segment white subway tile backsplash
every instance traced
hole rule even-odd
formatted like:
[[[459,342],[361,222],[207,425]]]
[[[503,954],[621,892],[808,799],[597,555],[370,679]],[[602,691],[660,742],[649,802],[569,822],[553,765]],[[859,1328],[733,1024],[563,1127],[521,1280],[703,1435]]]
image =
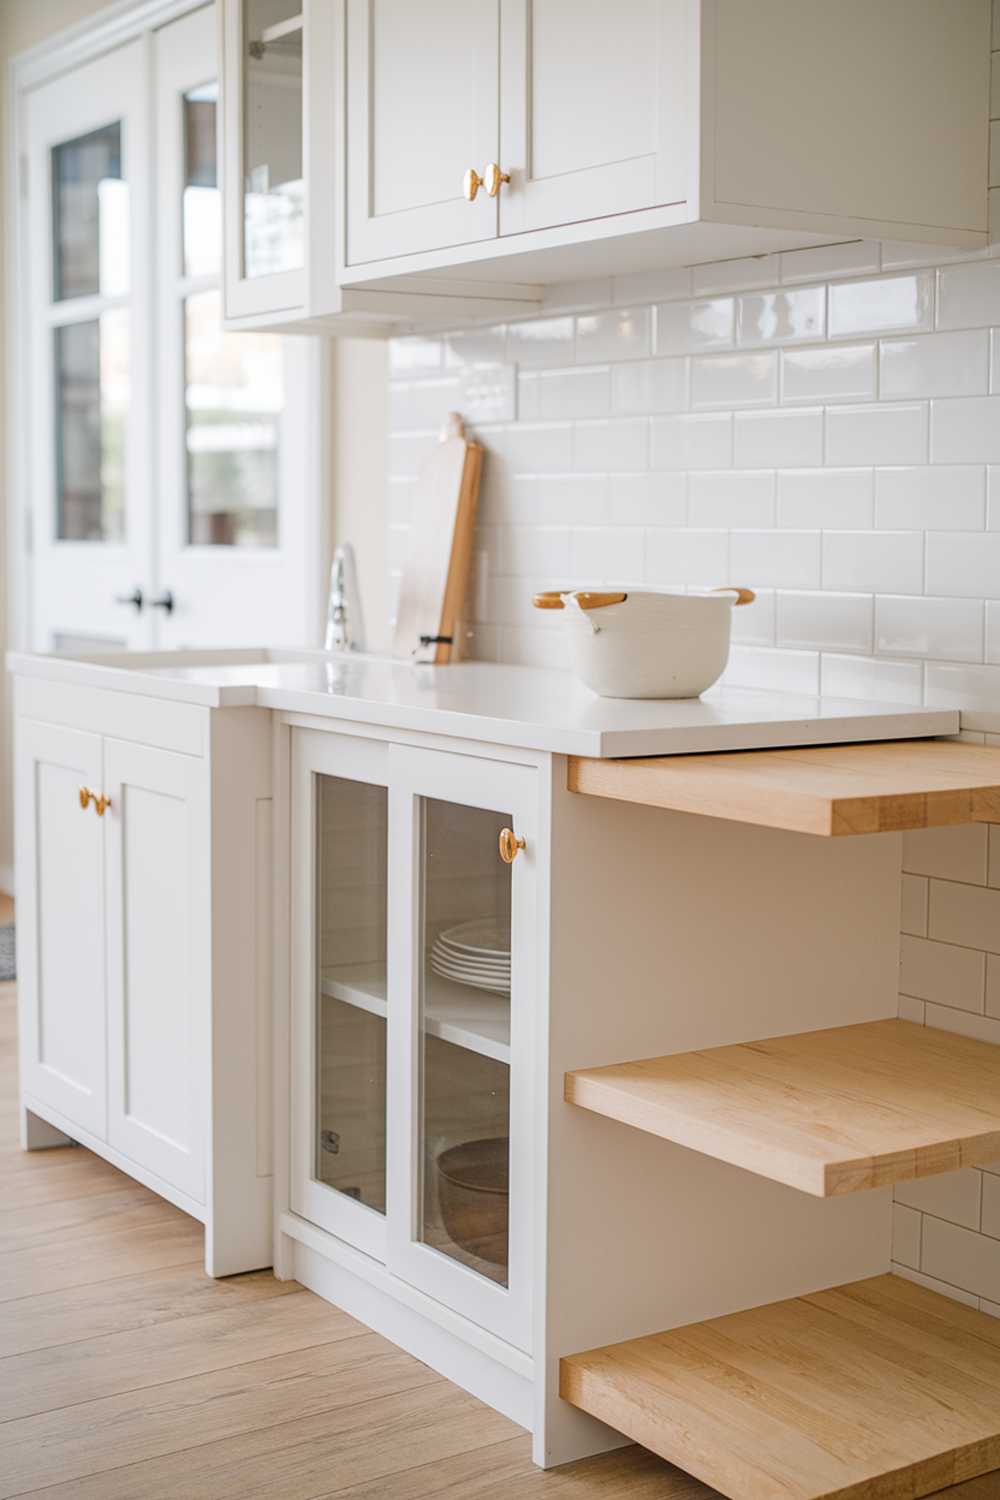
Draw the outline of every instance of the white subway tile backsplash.
[[[688,585],[719,586],[728,580],[729,533],[723,530],[699,530],[688,528],[681,530],[650,528],[645,535],[645,582],[661,585]]]
[[[935,1292],[974,1308],[979,1308],[981,1300],[979,1297],[922,1272],[913,1270],[899,1263],[893,1262],[890,1270],[902,1277]]]
[[[985,954],[964,947],[903,935],[901,939],[899,988],[902,994],[958,1009],[979,1013],[984,1012],[985,996]]]
[[[607,365],[560,370],[543,370],[525,377],[535,383],[538,394],[538,416],[545,420],[604,416],[609,413],[611,405],[611,372]]]
[[[923,532],[827,532],[823,538],[823,588],[845,592],[854,591],[878,593],[918,593],[922,589],[924,538]]]
[[[598,471],[615,472],[645,471],[648,466],[648,425],[645,419],[636,418],[622,419],[601,422],[577,422],[574,434],[574,470],[585,473]]]
[[[574,354],[574,321],[571,315],[553,318],[543,318],[510,324],[507,331],[506,358],[520,366],[541,366],[573,363]]]
[[[927,457],[927,432],[928,416],[926,403],[833,406],[826,412],[826,462],[832,465],[899,465],[924,463]]]
[[[912,330],[929,330],[933,325],[934,281],[932,272],[919,271],[911,274],[854,282],[834,283],[829,286],[829,334],[831,338],[855,338],[860,335]]]
[[[987,958],[985,1009],[986,1015],[992,1018],[1000,1018],[1000,956],[989,954]]]
[[[613,279],[613,301],[615,305],[637,304],[689,298],[692,293],[692,271],[688,266],[661,270],[627,274]]]
[[[573,282],[551,283],[545,286],[543,298],[543,311],[548,312],[559,310],[571,310],[580,311],[606,308],[612,304],[612,279],[607,276]]]
[[[776,597],[776,639],[778,645],[823,651],[871,653],[873,640],[872,601],[869,595],[782,591]]]
[[[806,467],[820,464],[823,460],[823,413],[821,409],[811,407],[798,409],[793,408],[762,412],[748,411],[734,413],[734,461],[737,467],[757,468]]]
[[[875,649],[881,654],[952,660],[975,661],[981,659],[983,650],[984,606],[981,600],[883,595],[876,599],[876,622]]]
[[[768,586],[777,588],[800,589],[818,588],[820,573],[820,534],[816,532],[733,530],[731,537],[730,562],[732,579],[742,586]]]
[[[859,276],[869,272],[878,272],[880,264],[878,241],[851,241],[845,243],[827,245],[785,252],[780,255],[781,271],[780,280],[784,284],[847,276]]]
[[[1000,1301],[1000,1243],[973,1231],[927,1215],[923,1221],[923,1239],[921,1269],[954,1287],[966,1289],[973,1294]]]
[[[967,714],[972,728],[976,728],[978,719],[988,717],[988,722],[978,723],[979,728],[1000,730],[1000,666],[928,663],[925,668],[925,700],[928,706],[963,709],[963,723]]]
[[[824,695],[909,704],[918,704],[921,700],[921,667],[915,663],[897,662],[860,656],[843,656],[824,653],[821,660],[821,690]]]
[[[689,362],[683,358],[665,358],[620,363],[612,366],[612,409],[619,414],[632,414],[684,411],[688,404]]]
[[[929,593],[944,596],[1000,599],[1000,532],[928,531],[927,536],[927,588]]]
[[[444,335],[445,365],[450,368],[460,368],[468,365],[499,364],[505,361],[506,329],[503,325],[475,328]]]
[[[985,886],[987,865],[987,831],[985,825],[970,825],[963,827],[946,827],[909,831],[903,834],[903,869],[912,873]]]
[[[774,285],[779,279],[779,263],[781,258],[777,255],[766,254],[758,256],[696,265],[691,269],[694,296],[703,296],[724,291],[741,290],[751,287],[766,287]]]
[[[775,501],[775,477],[772,471],[692,471],[688,479],[688,523],[694,527],[731,528],[769,527],[774,524]]]
[[[983,466],[965,465],[880,468],[875,473],[875,524],[884,529],[918,528],[932,530],[982,530],[985,522],[986,508],[986,471]]]
[[[683,527],[687,521],[688,476],[682,472],[657,474],[651,473],[617,474],[609,477],[610,490],[607,517],[611,524],[629,526],[633,525],[675,527]]]
[[[937,326],[943,329],[981,327],[1000,322],[1000,261],[986,260],[944,267],[938,273],[938,307]]]
[[[733,460],[733,416],[729,413],[698,413],[651,418],[651,449],[650,464],[653,469],[686,470],[722,468],[730,466]]]
[[[906,339],[883,340],[880,345],[879,364],[879,390],[882,399],[900,399],[937,396],[964,396],[986,394],[988,390],[989,364],[989,335],[985,329],[971,329],[961,331],[923,335]]]
[[[931,938],[989,952],[1000,953],[1000,890],[932,878],[930,885],[928,932]]]
[[[734,341],[735,319],[735,303],[732,297],[659,304],[655,311],[655,352],[659,355],[675,355],[732,347]]]
[[[936,399],[931,402],[930,456],[933,463],[1000,463],[1000,395],[949,399]]]
[[[413,375],[439,371],[443,362],[443,346],[440,339],[410,336],[392,340],[389,347],[389,372],[392,377]]]
[[[735,644],[750,646],[773,646],[775,642],[775,611],[777,595],[774,590],[756,589],[754,602],[733,611],[732,626],[732,640]]]
[[[987,601],[985,605],[986,615],[985,646],[985,653],[986,661],[992,663],[1000,663],[1000,601]]]
[[[869,468],[830,469],[784,470],[777,475],[778,494],[777,525],[798,528],[805,527],[838,530],[856,530],[871,527],[873,514],[873,470]]]
[[[693,357],[691,361],[691,406],[693,410],[728,408],[743,406],[773,406],[777,403],[778,380],[777,353],[771,352],[752,354],[731,354]]]
[[[991,333],[991,350],[990,383],[989,388],[992,395],[1000,395],[1000,328],[992,328]]]
[[[643,575],[644,533],[642,528],[615,526],[603,528],[573,528],[570,545],[570,572],[575,581],[596,586],[632,584],[641,581]]]
[[[801,349],[787,348],[781,350],[781,398],[784,403],[870,400],[874,398],[876,389],[875,343],[827,345]]]
[[[983,1196],[983,1180],[981,1172],[972,1169],[963,1169],[916,1181],[897,1184],[894,1190],[896,1203],[972,1230],[979,1230]]]
[[[781,649],[767,650],[741,646],[733,648],[728,669],[723,679],[723,683],[766,690],[776,690],[813,695],[819,693],[819,658],[816,653]]]
[[[981,1227],[984,1234],[994,1239],[1000,1239],[1000,1177],[989,1173],[981,1175],[982,1193],[982,1212]],[[994,1315],[1000,1315],[1000,1307]]]
[[[576,340],[577,362],[588,364],[614,360],[643,358],[651,353],[651,336],[652,310],[648,307],[613,308],[599,313],[578,316],[576,323]]]
[[[736,341],[741,345],[780,344],[813,342],[824,337],[826,330],[826,289],[822,287],[809,287],[740,296],[737,300]]]
[[[903,872],[901,879],[901,908],[900,929],[901,933],[921,937],[926,936],[927,929],[929,888],[927,878]],[[919,1016],[922,1023],[923,1017],[922,1009]]]
[[[922,1222],[920,1213],[896,1202],[893,1206],[892,1220],[891,1252],[893,1261],[917,1271],[920,1265],[921,1233]]]
[[[989,1043],[991,1045],[1000,1045],[1000,1021],[988,1016],[925,1002],[925,1021],[927,1025]]]
[[[568,527],[548,527],[511,526],[498,529],[500,536],[500,572],[528,577],[549,575],[557,579],[566,574],[570,564],[570,540],[572,533]]]

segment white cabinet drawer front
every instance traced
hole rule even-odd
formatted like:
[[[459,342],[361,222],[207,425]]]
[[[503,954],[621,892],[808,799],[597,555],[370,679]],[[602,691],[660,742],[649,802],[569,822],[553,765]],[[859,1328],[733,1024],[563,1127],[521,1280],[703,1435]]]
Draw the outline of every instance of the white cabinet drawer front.
[[[96,735],[21,720],[17,743],[19,987],[23,1089],[104,1140],[106,1132],[103,822],[90,803],[85,810],[80,804],[80,786],[101,791],[101,741]]]
[[[688,145],[691,133],[686,72],[694,39],[687,32],[687,0],[625,0],[613,5],[581,5],[573,0],[505,0],[502,11],[501,120],[502,132],[501,165],[513,178],[500,192],[500,233],[506,235],[683,201],[687,195]]]
[[[209,804],[206,767],[186,757],[111,740],[105,741],[105,782],[113,803],[108,815],[108,980],[109,1142],[201,1202],[205,1197],[204,1144],[206,1132],[208,1061],[211,1054]]]
[[[417,5],[411,0],[349,0],[347,11],[348,169],[348,264],[354,264],[493,238],[497,230],[497,204],[482,189],[472,204],[463,197],[463,176],[470,166],[480,174],[499,151],[498,48],[499,0],[441,0]]]

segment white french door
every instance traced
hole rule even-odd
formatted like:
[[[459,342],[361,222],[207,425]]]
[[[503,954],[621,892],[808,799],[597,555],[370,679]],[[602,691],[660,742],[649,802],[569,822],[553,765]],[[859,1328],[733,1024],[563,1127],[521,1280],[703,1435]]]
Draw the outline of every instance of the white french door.
[[[31,503],[30,643],[35,649],[170,648],[246,644],[314,644],[319,637],[324,555],[324,340],[221,330],[221,199],[217,171],[217,40],[214,7],[204,5],[29,92],[23,114],[28,151],[25,274],[29,284],[30,437],[25,460]]]
[[[32,348],[30,477],[33,544],[33,620],[35,644],[46,650],[72,644],[142,647],[153,644],[152,616],[138,607],[148,585],[152,481],[149,364],[144,353],[152,299],[149,192],[150,188],[146,41],[136,40],[31,93],[28,103],[29,279]]]
[[[313,338],[283,339],[276,334],[222,331],[222,205],[217,172],[216,17],[209,5],[161,29],[155,34],[158,288],[158,344],[160,355],[158,555],[160,644],[166,647],[242,644],[251,636],[269,644],[312,644],[318,641],[317,589],[309,586],[317,569],[320,516],[309,498],[322,484],[314,471],[317,427],[311,395],[321,384],[322,341]]]

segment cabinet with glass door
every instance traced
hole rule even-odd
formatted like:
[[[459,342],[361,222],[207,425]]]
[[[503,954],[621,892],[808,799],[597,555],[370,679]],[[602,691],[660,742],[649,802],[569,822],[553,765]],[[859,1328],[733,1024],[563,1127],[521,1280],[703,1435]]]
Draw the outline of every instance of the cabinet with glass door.
[[[291,1211],[377,1259],[399,1281],[522,1349],[529,1348],[530,1113],[527,1093],[533,982],[535,771],[528,767],[308,730],[295,730],[292,751],[292,1073]]]

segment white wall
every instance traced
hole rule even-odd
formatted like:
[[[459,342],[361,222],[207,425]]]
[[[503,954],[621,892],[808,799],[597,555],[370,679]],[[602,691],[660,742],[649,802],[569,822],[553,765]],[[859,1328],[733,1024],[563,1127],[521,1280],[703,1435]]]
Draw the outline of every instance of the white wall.
[[[10,58],[104,8],[104,0],[7,0],[0,0],[0,202],[3,206],[0,237],[0,287],[6,287],[7,250],[10,230],[6,212],[7,195],[6,172],[9,146],[8,131],[9,100],[7,83]],[[10,710],[5,676],[0,675],[0,890],[12,887],[13,841],[10,788]],[[0,589],[0,659],[8,641],[7,496],[9,480],[5,459],[0,465]],[[0,454],[5,455],[6,376],[11,352],[6,334],[9,320],[0,317]]]

